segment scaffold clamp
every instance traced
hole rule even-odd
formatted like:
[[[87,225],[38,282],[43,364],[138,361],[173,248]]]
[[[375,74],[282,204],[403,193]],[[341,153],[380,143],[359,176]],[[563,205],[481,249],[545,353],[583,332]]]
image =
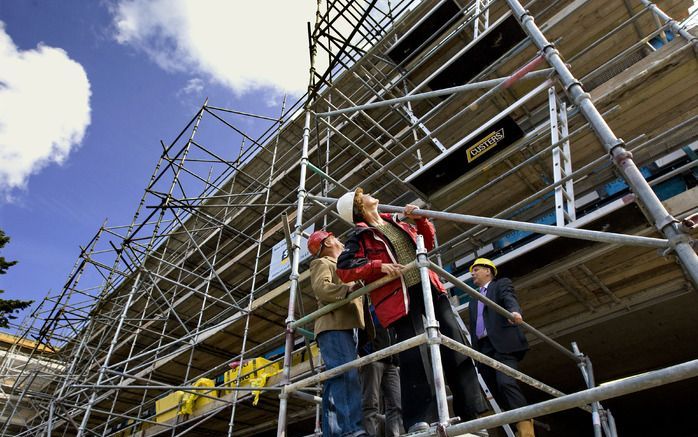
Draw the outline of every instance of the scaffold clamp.
[[[429,321],[425,324],[425,328],[437,328],[437,330],[440,326],[439,322],[436,320],[432,320],[434,321]],[[437,336],[436,338],[429,337],[427,341],[428,344],[440,344],[442,343],[441,338]]]
[[[666,249],[662,252],[662,256],[667,256],[674,252],[676,248],[679,244],[684,244],[695,245],[695,240],[692,240],[689,235],[682,233],[678,233],[672,236],[668,239],[669,241],[670,247]]]
[[[541,48],[541,52],[544,57],[545,57],[546,61],[549,61],[549,57],[550,57],[554,55],[559,55],[559,51],[556,48],[555,44],[552,42],[548,42],[548,44],[543,45]]]
[[[519,20],[522,24],[523,23],[528,20],[533,21],[535,20],[529,10],[525,9],[524,12],[519,15]]]
[[[615,143],[611,144],[607,144],[606,146],[609,151],[610,158],[615,161],[617,165],[621,165],[622,162],[628,159],[632,159],[633,157],[632,153],[626,150],[625,150],[625,142],[621,138],[617,138]],[[616,153],[616,149],[622,148],[624,149],[622,152]]]
[[[660,220],[656,221],[655,225],[657,229],[662,230],[667,226],[669,226],[680,222],[675,218],[671,215],[669,214]],[[673,239],[669,239],[670,245],[672,245],[673,247],[672,240]]]
[[[428,267],[432,264],[426,256],[418,256],[417,259],[416,263],[417,267],[421,268],[424,267]],[[421,254],[419,255],[423,255],[425,254]]]
[[[687,233],[694,232],[698,230],[698,212],[685,218],[680,222],[680,226],[683,231]]]
[[[591,99],[590,94],[584,91],[583,92],[576,96],[574,100],[575,105],[580,106],[582,101]],[[572,87],[576,85],[577,85],[583,90],[584,88],[582,82],[578,81],[575,81],[566,87],[567,91],[569,92]]]

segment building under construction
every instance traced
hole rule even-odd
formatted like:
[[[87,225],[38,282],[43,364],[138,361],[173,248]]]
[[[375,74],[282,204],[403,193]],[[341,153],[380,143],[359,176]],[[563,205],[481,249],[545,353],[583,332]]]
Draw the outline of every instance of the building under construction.
[[[466,321],[468,301],[476,297],[467,268],[477,256],[493,259],[503,276],[513,279],[524,314],[530,349],[518,372],[500,368],[520,380],[530,406],[468,422],[442,420],[420,435],[486,435],[484,430],[533,416],[538,436],[698,435],[693,422],[698,401],[698,344],[693,337],[698,325],[698,262],[695,243],[698,203],[698,39],[682,25],[692,0],[543,0],[483,0],[383,1],[319,0],[316,21],[308,24],[311,64],[308,93],[296,103],[284,102],[277,114],[254,115],[241,108],[220,108],[206,102],[172,141],[155,146],[163,150],[129,224],[104,226],[85,244],[61,291],[48,294],[1,356],[2,436],[320,435],[318,401],[326,374],[311,330],[317,304],[310,285],[304,237],[322,227],[342,236],[352,228],[336,214],[332,200],[359,186],[378,197],[390,213],[411,202],[434,221],[439,244],[413,267],[436,270],[449,285],[452,303]],[[408,345],[451,346],[449,339],[430,329]],[[261,134],[246,133],[247,118],[266,126]],[[458,351],[480,361],[469,347]],[[377,359],[369,354],[354,365]],[[313,68],[328,59],[328,68]]]

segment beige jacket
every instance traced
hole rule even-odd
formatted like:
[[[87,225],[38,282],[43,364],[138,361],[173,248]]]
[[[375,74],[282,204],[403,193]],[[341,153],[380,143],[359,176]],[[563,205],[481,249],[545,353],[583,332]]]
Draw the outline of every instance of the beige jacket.
[[[321,257],[313,260],[310,265],[310,271],[311,285],[318,303],[318,309],[325,305],[333,303],[343,299],[350,293],[350,286],[343,283],[336,274],[336,259],[329,257]],[[357,328],[365,328],[362,301],[363,297],[359,297],[337,309],[316,319],[314,329],[316,335],[324,331],[333,330],[343,330]]]

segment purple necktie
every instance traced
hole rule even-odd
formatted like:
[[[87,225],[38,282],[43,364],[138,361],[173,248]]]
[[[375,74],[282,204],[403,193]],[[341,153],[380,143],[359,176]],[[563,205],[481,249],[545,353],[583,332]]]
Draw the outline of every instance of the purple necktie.
[[[476,332],[477,339],[483,338],[486,334],[483,315],[484,306],[483,302],[478,300],[477,307]],[[479,292],[484,296],[486,296],[487,290],[485,287],[480,287]]]

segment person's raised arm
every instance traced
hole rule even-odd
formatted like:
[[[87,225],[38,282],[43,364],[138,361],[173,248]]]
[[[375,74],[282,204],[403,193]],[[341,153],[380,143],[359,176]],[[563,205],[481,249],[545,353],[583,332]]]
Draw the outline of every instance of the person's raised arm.
[[[414,220],[417,229],[417,233],[422,235],[424,239],[425,248],[429,251],[435,247],[435,229],[433,223],[428,219],[417,214],[413,214],[413,210],[418,209],[417,205],[407,204],[405,207],[404,213],[407,218]]]

